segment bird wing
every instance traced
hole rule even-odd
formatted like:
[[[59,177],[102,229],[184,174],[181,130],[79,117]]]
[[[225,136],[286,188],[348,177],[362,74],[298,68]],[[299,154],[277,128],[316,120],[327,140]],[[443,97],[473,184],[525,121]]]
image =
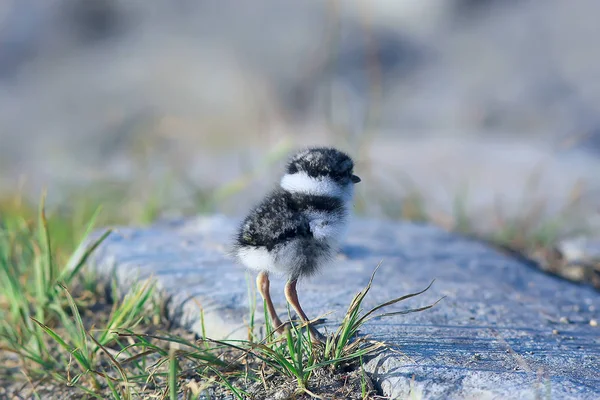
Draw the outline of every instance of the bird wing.
[[[239,245],[261,246],[271,250],[275,245],[283,243],[294,238],[307,237],[312,236],[309,221],[303,214],[290,206],[285,195],[275,192],[251,211],[242,224],[238,239]]]

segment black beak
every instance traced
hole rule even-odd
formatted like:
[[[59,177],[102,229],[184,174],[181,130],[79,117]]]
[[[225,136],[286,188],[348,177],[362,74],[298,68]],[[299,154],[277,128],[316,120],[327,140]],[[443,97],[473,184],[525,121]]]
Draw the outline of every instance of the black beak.
[[[361,182],[361,180],[358,176],[354,175],[352,175],[351,179],[354,184]]]

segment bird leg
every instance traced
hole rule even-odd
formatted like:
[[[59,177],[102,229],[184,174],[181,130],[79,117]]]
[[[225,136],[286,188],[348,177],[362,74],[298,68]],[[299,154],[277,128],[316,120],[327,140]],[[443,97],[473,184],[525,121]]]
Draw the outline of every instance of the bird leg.
[[[285,288],[285,295],[288,302],[296,312],[309,329],[312,340],[324,343],[326,340],[325,336],[324,336],[309,324],[310,321],[305,313],[301,307],[298,299],[296,287],[297,282],[296,278],[287,282]]]
[[[261,271],[258,275],[256,281],[257,286],[260,293],[262,297],[266,304],[271,320],[276,332],[280,334],[284,333],[284,325],[279,318],[277,314],[271,299],[269,290],[270,284],[267,272]]]

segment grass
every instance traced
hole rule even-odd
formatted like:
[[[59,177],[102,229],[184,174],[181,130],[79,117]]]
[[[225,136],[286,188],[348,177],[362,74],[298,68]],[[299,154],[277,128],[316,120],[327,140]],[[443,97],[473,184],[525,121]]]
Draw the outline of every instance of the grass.
[[[215,340],[180,330],[168,329],[152,279],[135,285],[126,293],[119,293],[116,283],[103,288],[83,267],[92,253],[110,233],[109,229],[82,252],[78,260],[70,262],[71,252],[83,244],[75,235],[87,236],[101,217],[99,210],[88,211],[89,221],[81,226],[72,220],[87,214],[80,211],[66,218],[58,212],[48,216],[43,198],[35,216],[33,208],[12,204],[11,212],[2,213],[0,223],[0,339],[0,385],[8,390],[35,398],[68,397],[130,399],[154,397],[161,398],[219,398],[227,394],[239,398],[264,398],[266,394],[285,393],[290,396],[318,396],[322,393],[337,393],[342,397],[362,399],[375,398],[373,387],[362,367],[363,359],[381,350],[385,345],[357,335],[359,329],[368,319],[424,310],[433,306],[387,314],[376,314],[381,308],[417,295],[423,292],[400,297],[366,312],[362,310],[363,301],[371,287],[375,273],[366,287],[356,295],[339,327],[324,344],[313,344],[305,327],[296,320],[283,337],[275,337],[268,322],[264,339],[256,333],[254,309],[255,293],[249,292],[248,340]]]
[[[24,218],[11,218],[3,221],[0,231],[0,283],[4,290],[0,296],[0,351],[12,354],[3,375],[9,376],[17,370],[33,382],[44,376],[49,376],[59,381],[86,391],[100,388],[101,372],[94,368],[102,351],[116,340],[112,328],[133,328],[147,316],[146,305],[150,303],[154,288],[148,283],[134,287],[125,297],[114,304],[111,310],[106,310],[107,319],[101,322],[106,328],[92,333],[84,324],[80,309],[91,310],[92,306],[99,307],[96,301],[102,294],[90,292],[92,278],[86,277],[80,272],[88,257],[110,232],[106,232],[96,241],[90,244],[72,268],[66,268],[57,262],[51,238],[50,229],[42,201],[36,228]],[[66,287],[72,287],[80,295],[75,299]],[[93,225],[93,219],[83,232],[89,232]],[[113,291],[113,297],[119,298],[117,293]]]

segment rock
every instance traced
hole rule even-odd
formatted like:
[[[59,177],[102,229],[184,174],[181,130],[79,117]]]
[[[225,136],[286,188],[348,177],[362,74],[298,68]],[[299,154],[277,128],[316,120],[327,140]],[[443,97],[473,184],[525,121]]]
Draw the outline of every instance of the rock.
[[[574,284],[543,273],[529,265],[518,262],[480,243],[426,225],[357,219],[351,225],[341,256],[316,278],[301,282],[299,289],[300,299],[309,316],[314,317],[330,312],[324,329],[332,330],[342,317],[353,295],[365,286],[376,265],[382,261],[364,308],[422,289],[433,279],[437,279],[429,291],[388,311],[426,305],[446,296],[438,305],[428,311],[370,321],[361,332],[393,345],[399,352],[387,351],[368,361],[365,367],[385,396],[404,398],[420,394],[425,398],[508,398],[531,399],[549,395],[553,398],[591,399],[600,397],[600,329],[591,322],[600,319],[600,294],[591,288]],[[144,229],[118,228],[98,249],[88,263],[103,280],[115,275],[120,286],[128,287],[134,282],[153,275],[168,301],[169,313],[174,322],[200,333],[199,304],[204,308],[207,334],[212,337],[245,338],[248,315],[248,286],[254,281],[225,254],[237,222],[221,215],[173,222],[163,222]],[[272,283],[273,298],[280,313],[284,315],[283,281],[275,278]]]
[[[580,275],[579,281],[591,282],[597,289],[600,289],[600,237],[596,236],[577,236],[564,239],[558,242],[555,246],[555,250],[562,259],[563,270],[571,275]]]
[[[600,263],[600,237],[581,236],[565,239],[559,242],[556,246],[558,250],[568,263]]]

